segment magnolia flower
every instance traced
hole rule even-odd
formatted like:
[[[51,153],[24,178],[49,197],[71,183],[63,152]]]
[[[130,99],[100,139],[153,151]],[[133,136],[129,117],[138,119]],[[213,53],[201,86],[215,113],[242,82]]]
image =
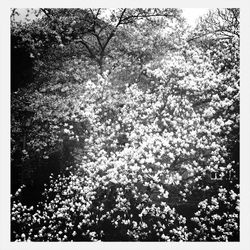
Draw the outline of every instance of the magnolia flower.
[[[168,198],[169,196],[169,192],[167,191],[166,190],[163,194],[164,199],[165,198]]]

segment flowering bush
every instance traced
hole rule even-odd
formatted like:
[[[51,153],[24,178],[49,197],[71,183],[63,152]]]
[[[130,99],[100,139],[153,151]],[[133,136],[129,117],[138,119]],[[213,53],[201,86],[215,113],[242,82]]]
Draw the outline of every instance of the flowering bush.
[[[235,241],[239,240],[239,199],[238,190],[228,190],[224,188],[220,187],[217,195],[215,198],[214,196],[199,203],[198,207],[199,209],[195,214],[195,218],[192,218],[196,225],[193,236],[193,240],[212,241],[228,241],[230,240]]]
[[[187,240],[188,235],[185,223],[185,218],[179,215],[164,202],[160,204],[155,204],[150,200],[149,195],[136,188],[137,183],[114,183],[96,172],[96,167],[91,168],[85,168],[79,176],[71,174],[69,177],[61,176],[56,180],[51,177],[51,183],[45,190],[43,203],[40,203],[36,208],[23,206],[21,203],[13,202],[12,209],[12,224],[13,238],[18,241],[22,240],[43,241],[68,241],[72,240],[76,241],[103,240],[163,240],[172,241]]]

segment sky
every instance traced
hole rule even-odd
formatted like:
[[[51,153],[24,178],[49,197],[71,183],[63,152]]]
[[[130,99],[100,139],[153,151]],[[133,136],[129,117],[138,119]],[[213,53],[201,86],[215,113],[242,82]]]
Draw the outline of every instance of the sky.
[[[200,16],[201,16],[207,13],[210,10],[207,8],[184,8],[182,9],[183,11],[183,15],[186,19],[189,25],[193,27],[195,26],[196,22]]]

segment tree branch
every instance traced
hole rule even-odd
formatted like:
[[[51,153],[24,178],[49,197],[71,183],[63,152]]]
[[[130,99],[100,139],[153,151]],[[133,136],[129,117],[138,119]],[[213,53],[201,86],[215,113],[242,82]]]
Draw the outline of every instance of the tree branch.
[[[51,14],[50,16],[50,11],[47,9],[43,8],[39,9],[50,19],[52,19]]]
[[[87,43],[81,39],[77,39],[76,41],[75,39],[75,42],[79,42],[79,43],[83,44],[88,51],[90,55],[92,58],[96,58],[96,56],[91,49]]]

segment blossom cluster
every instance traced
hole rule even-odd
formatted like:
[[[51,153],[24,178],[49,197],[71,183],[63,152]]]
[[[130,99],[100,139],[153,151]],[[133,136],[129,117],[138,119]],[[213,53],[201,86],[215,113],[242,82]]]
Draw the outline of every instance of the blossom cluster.
[[[226,241],[231,240],[236,241],[239,237],[239,197],[238,190],[227,190],[226,188],[220,187],[217,196],[212,196],[209,200],[207,199],[199,203],[198,208],[200,209],[195,213],[195,217],[192,218],[195,224],[195,231],[193,239],[197,241],[199,240],[212,241]]]

